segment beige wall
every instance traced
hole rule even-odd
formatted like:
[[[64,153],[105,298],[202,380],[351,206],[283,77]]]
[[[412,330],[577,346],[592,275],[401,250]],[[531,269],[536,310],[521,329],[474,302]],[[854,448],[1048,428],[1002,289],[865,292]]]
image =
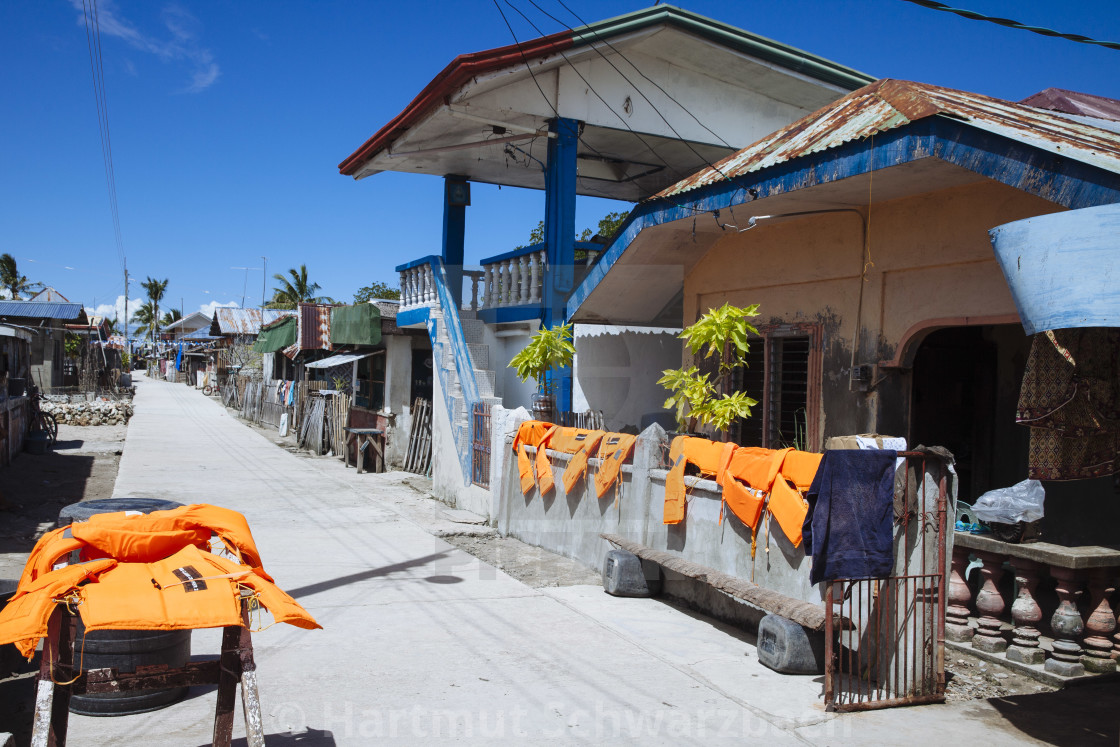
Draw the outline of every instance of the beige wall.
[[[823,334],[823,389],[819,436],[881,429],[880,404],[896,414],[907,409],[908,386],[900,373],[883,369],[875,373],[888,377],[875,393],[848,393],[848,376],[859,301],[862,257],[860,217],[853,213],[837,213],[764,221],[748,232],[730,234],[714,246],[684,279],[685,325],[708,309],[729,302],[738,305],[761,304],[758,323],[821,322]],[[1014,316],[1015,306],[989,244],[988,229],[1015,220],[1059,210],[1059,206],[995,182],[988,181],[873,205],[869,229],[871,262],[863,289],[863,310],[857,364],[874,364],[893,357],[903,336],[916,324],[942,318]]]

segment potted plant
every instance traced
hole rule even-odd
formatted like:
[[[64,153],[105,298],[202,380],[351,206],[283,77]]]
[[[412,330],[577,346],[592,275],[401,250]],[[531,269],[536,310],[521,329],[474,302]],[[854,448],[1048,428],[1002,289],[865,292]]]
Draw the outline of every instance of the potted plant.
[[[722,307],[710,310],[693,324],[682,331],[679,336],[686,341],[693,356],[705,350],[704,358],[718,356],[719,363],[715,380],[710,380],[710,373],[701,373],[696,365],[663,371],[659,384],[672,393],[663,406],[674,411],[681,432],[694,433],[701,427],[709,426],[722,433],[725,440],[731,424],[751,415],[751,407],[758,403],[743,392],[729,392],[732,372],[737,368],[746,366],[745,356],[749,350],[748,334],[758,334],[757,330],[747,322],[748,317],[758,316],[758,303],[742,308],[725,303]]]
[[[553,421],[555,409],[555,400],[548,381],[548,374],[555,369],[571,366],[575,350],[572,340],[572,324],[568,323],[549,329],[543,327],[534,334],[524,349],[512,358],[508,366],[515,368],[518,378],[523,382],[536,380],[538,388],[533,398],[532,410],[535,419],[545,421]]]

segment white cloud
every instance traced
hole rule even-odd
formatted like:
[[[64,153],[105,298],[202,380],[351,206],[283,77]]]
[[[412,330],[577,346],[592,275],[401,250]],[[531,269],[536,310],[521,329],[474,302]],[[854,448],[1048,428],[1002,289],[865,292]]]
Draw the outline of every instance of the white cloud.
[[[232,301],[226,303],[222,303],[214,301],[200,306],[199,310],[212,318],[214,315],[214,310],[219,307],[228,308],[239,308],[239,303]]]
[[[170,38],[161,38],[142,31],[120,16],[112,0],[100,0],[97,9],[97,21],[102,34],[120,39],[133,48],[155,56],[164,62],[184,62],[191,70],[191,82],[180,92],[193,93],[201,92],[216,82],[220,74],[220,68],[214,60],[211,51],[202,45],[199,39],[202,24],[186,9],[174,4],[166,5],[160,17]],[[81,13],[77,23],[85,25],[85,0],[70,0],[72,7]],[[126,70],[134,74],[135,69],[131,62],[125,61]]]
[[[118,296],[115,302],[111,304],[99,304],[95,307],[84,307],[87,315],[103,316],[111,320],[115,318],[118,319],[122,326],[125,319],[125,297],[123,294]],[[143,303],[144,299],[139,297],[128,301],[128,312],[131,316],[139,306]]]

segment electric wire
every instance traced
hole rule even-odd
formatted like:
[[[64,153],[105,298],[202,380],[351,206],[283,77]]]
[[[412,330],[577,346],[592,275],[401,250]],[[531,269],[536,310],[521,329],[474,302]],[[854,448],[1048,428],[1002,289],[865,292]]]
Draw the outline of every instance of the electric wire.
[[[558,51],[565,62],[580,78],[590,90],[611,113],[615,115],[627,130],[641,141],[643,145],[673,173],[678,181],[689,176],[682,173],[670,164],[637,132],[633,130],[621,115],[612,108],[563,53]],[[496,0],[493,0],[522,55],[522,59],[542,96],[557,117],[561,116],[545,94],[535,77],[507,17]],[[679,202],[667,197],[654,197],[649,199],[663,199],[679,209],[688,210],[695,214],[709,212],[708,210],[696,208]],[[520,15],[539,35],[544,36],[543,32],[519,9],[508,0],[504,0],[509,7]],[[605,160],[614,160],[605,156],[580,136],[579,141]]]
[[[94,96],[104,165],[106,185],[110,208],[115,245],[122,270],[126,268],[126,258],[120,225],[118,203],[115,182],[115,169],[113,163],[107,98],[105,92],[104,70],[97,0],[83,0],[83,17],[86,34]]]
[[[967,19],[988,22],[1014,29],[1027,31],[1044,36],[1060,38],[1079,43],[1099,46],[1120,51],[1120,43],[1116,42],[1097,40],[1080,34],[1064,33],[1043,27],[1029,25],[1010,19],[993,16],[989,16],[970,10],[951,7],[942,3],[931,0],[902,0],[929,9],[952,13]]]
[[[685,139],[647,95],[624,73],[614,63],[597,45],[591,45],[593,50],[598,54],[640,95],[678,139],[682,143],[698,158],[712,170],[734,186],[744,189],[746,188],[718,167],[696,149],[689,140]],[[696,121],[700,126],[722,142],[725,146],[734,150],[739,150],[701,122],[695,115],[654,81],[643,73],[634,62],[626,58],[624,54],[610,44],[605,38],[601,40],[624,60],[636,71]],[[538,5],[534,0],[528,0],[532,5],[549,18],[574,32],[573,28],[556,18]],[[560,0],[557,1],[583,24],[588,25]],[[600,38],[596,32],[595,39]]]

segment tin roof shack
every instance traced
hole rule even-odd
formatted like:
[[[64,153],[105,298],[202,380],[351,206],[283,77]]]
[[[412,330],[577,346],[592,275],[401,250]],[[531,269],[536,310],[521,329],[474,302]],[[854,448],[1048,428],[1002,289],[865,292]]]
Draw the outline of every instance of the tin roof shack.
[[[65,324],[65,328],[72,344],[65,352],[66,356],[63,366],[63,384],[67,387],[75,387],[81,392],[108,391],[117,392],[121,367],[121,349],[109,343],[109,320],[103,316],[90,316],[87,324]]]
[[[65,348],[66,324],[88,325],[89,321],[81,304],[65,302],[45,302],[0,300],[0,321],[34,330],[30,352],[30,380],[45,393],[63,386],[63,364],[66,357]]]
[[[212,325],[213,320],[211,316],[199,311],[182,318],[164,327],[161,331],[170,335],[172,341],[177,341],[199,330],[208,330]]]
[[[386,431],[386,460],[390,465],[403,463],[411,425],[412,406],[417,397],[431,400],[432,374],[430,343],[422,330],[400,329],[395,322],[398,302],[376,300],[371,302],[330,308],[329,337],[332,355],[302,364],[308,380],[323,382],[323,386],[346,393],[350,399],[346,426],[360,428],[377,428]]]
[[[214,316],[210,326],[210,336],[218,339],[214,345],[218,349],[217,364],[221,376],[229,367],[237,367],[237,370],[262,370],[260,356],[251,350],[262,328],[262,319],[265,326],[283,317],[295,316],[295,310],[267,309],[248,309],[219,307],[214,310]],[[266,379],[273,378],[272,371],[262,371],[262,376]]]
[[[22,450],[29,409],[28,384],[31,367],[31,349],[34,333],[27,329],[7,324],[0,324],[0,465],[6,465]]]

